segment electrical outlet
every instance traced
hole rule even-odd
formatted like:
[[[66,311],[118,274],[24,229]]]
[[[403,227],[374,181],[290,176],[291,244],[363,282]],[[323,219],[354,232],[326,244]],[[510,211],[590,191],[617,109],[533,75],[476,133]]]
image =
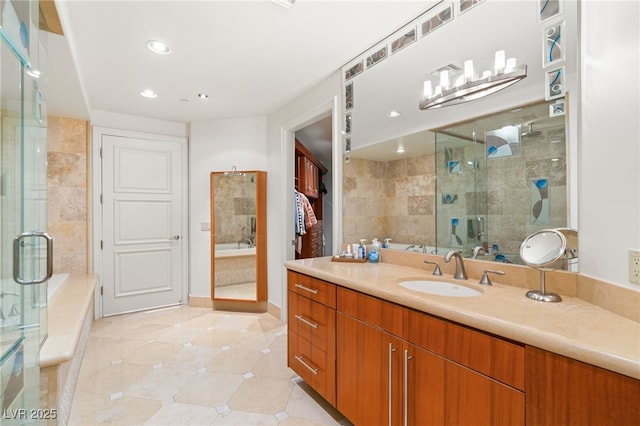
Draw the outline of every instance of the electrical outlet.
[[[636,249],[629,249],[629,282],[640,285],[640,250]]]

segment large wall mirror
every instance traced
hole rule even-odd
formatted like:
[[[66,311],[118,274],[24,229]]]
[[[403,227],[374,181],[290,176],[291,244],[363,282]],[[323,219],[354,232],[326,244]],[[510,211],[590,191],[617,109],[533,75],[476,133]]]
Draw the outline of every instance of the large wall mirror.
[[[535,2],[474,2],[472,7],[460,10],[462,2],[442,2],[362,56],[343,68],[343,81],[345,101],[345,161],[343,167],[343,241],[352,242],[365,238],[391,239],[391,249],[441,254],[451,249],[462,250],[465,256],[473,256],[475,246],[486,249],[476,254],[487,260],[520,263],[519,247],[528,234],[543,228],[575,228],[577,220],[572,215],[571,195],[577,186],[571,174],[571,122],[576,113],[569,108],[571,91],[576,89],[576,34],[577,10],[575,2],[564,2],[565,7],[552,18],[539,16]],[[481,99],[431,110],[419,110],[424,80],[432,79],[442,65],[462,65],[469,58],[477,64],[499,50],[528,67],[527,77],[510,87]],[[546,89],[550,67],[543,53],[549,28],[562,28],[562,64],[564,76],[562,96],[550,96]],[[394,41],[407,39],[403,47],[394,52]],[[473,42],[465,42],[459,34],[473,34]],[[375,55],[386,42],[386,55]]]
[[[210,178],[211,226],[211,292],[214,308],[262,311],[266,309],[267,291],[266,236],[266,171],[239,171],[234,169],[230,172],[212,172]]]

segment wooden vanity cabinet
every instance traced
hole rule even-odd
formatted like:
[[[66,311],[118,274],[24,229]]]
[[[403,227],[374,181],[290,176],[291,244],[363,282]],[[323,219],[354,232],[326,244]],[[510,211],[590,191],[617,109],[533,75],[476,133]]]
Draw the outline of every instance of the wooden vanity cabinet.
[[[640,425],[640,381],[617,373],[451,322],[299,273],[288,271],[289,304],[288,365],[355,425],[525,425],[529,426],[556,425]]]
[[[336,312],[335,308],[336,296],[336,285],[301,274],[288,271],[288,366],[332,405],[336,406],[336,376],[335,372],[336,342]]]
[[[571,426],[596,425],[635,426],[640,425],[640,380],[629,377],[534,347],[527,346],[526,351],[527,364],[526,383],[527,425],[535,426],[542,425],[564,425]]]
[[[435,425],[464,424],[491,425],[523,425],[525,416],[524,405],[524,347],[451,323],[363,294],[339,287],[337,293],[337,409],[356,425],[383,424]],[[519,389],[486,375],[493,372],[523,388]],[[503,362],[510,364],[504,368],[498,365]]]

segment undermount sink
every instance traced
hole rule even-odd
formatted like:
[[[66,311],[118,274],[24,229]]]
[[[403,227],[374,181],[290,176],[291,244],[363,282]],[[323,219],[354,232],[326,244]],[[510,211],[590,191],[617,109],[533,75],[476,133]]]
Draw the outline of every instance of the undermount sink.
[[[416,291],[440,296],[457,297],[470,297],[482,295],[482,292],[468,287],[452,283],[442,281],[422,280],[407,280],[399,282],[399,285],[405,288]]]

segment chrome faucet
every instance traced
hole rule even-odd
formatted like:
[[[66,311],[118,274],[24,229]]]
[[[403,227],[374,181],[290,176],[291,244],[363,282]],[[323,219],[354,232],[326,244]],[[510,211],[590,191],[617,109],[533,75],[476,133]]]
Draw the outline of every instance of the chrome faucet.
[[[477,257],[482,251],[482,254],[487,254],[486,250],[481,246],[477,246],[473,248],[472,257],[472,259],[477,259]]]
[[[247,243],[249,246],[249,248],[253,248],[255,246],[255,242],[253,239],[249,238],[244,238],[238,241],[238,248],[240,248],[240,245],[244,243]]]
[[[460,252],[455,250],[451,250],[445,255],[444,259],[445,263],[449,263],[452,257],[456,257],[456,268],[455,273],[453,277],[454,279],[467,280],[468,278],[465,270],[462,256]]]

